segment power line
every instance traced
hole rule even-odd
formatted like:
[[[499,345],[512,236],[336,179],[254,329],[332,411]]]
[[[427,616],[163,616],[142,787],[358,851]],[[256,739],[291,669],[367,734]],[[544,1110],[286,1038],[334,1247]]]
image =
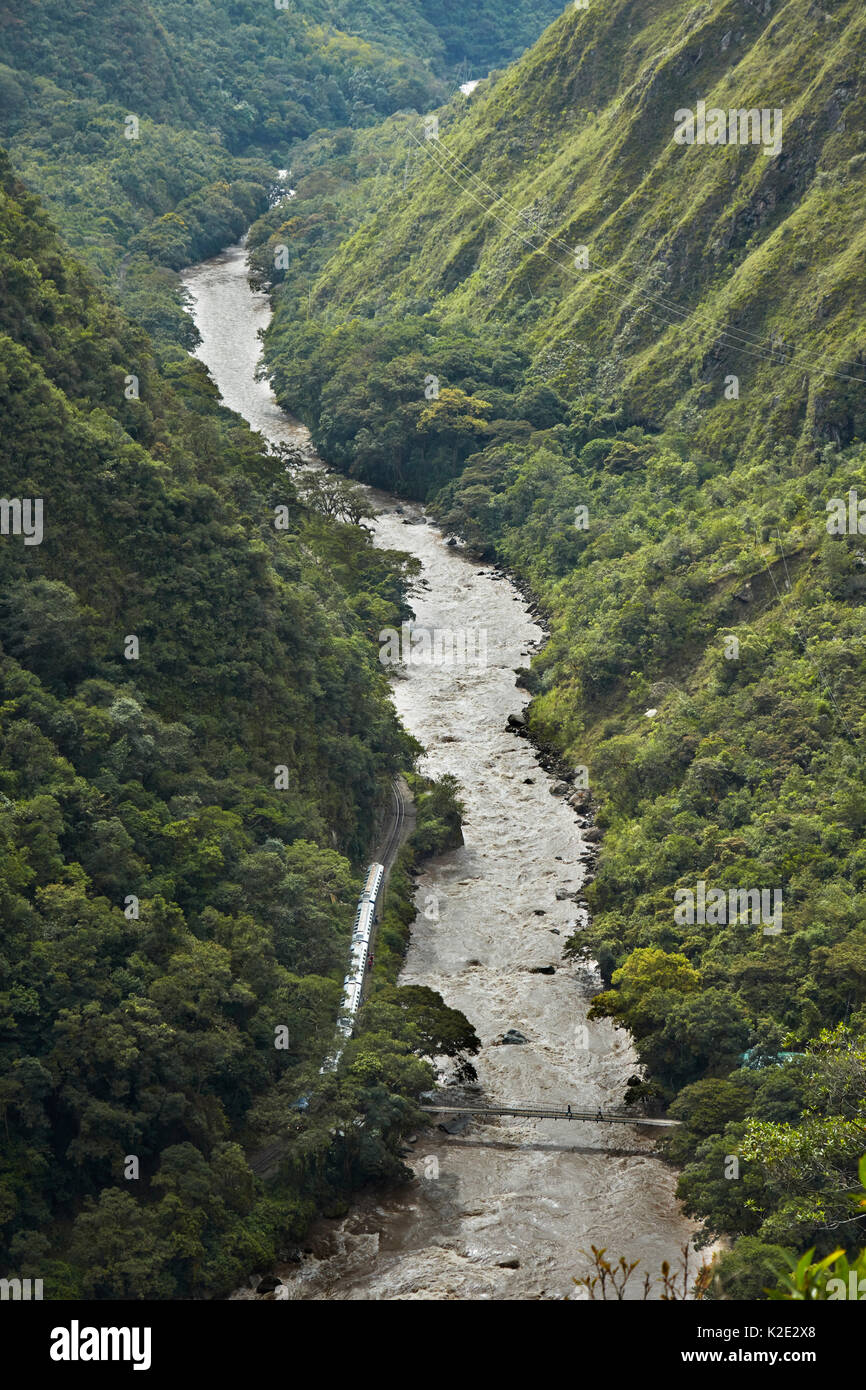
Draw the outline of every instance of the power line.
[[[518,222],[525,222],[525,216],[459,160],[438,138],[421,142],[410,129],[407,134],[437,167],[447,177],[511,235],[515,234],[532,251],[559,269],[576,270],[571,261],[566,265],[548,254],[530,238],[505,221],[452,171],[455,165],[465,171],[491,194],[495,202],[503,204]],[[690,319],[701,324],[726,346],[736,351],[763,361],[793,363],[796,357],[795,352],[789,357],[782,352],[767,351],[761,348],[759,339],[738,329],[721,329],[695,311],[672,303],[633,285],[627,287],[647,303],[654,304],[661,313],[647,309],[649,316],[667,327],[675,327]],[[839,371],[822,364],[814,369],[838,378],[866,384],[866,378]],[[591,268],[621,287],[629,283],[615,273],[595,263]],[[565,249],[572,255],[573,251],[561,238],[553,237],[548,241]],[[615,289],[596,284],[594,288],[603,293],[616,294]],[[433,153],[433,146],[437,146],[447,162],[443,163]],[[619,300],[623,307],[627,301]]]

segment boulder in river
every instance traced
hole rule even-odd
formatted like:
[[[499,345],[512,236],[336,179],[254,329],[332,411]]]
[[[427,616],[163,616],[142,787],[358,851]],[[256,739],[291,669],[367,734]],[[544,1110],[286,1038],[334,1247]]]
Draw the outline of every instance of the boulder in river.
[[[470,1123],[471,1117],[467,1114],[462,1114],[441,1122],[436,1126],[439,1130],[450,1135],[460,1135],[465,1131]]]
[[[519,1258],[515,1256],[498,1262],[498,1267],[505,1269],[520,1269],[520,1262]]]
[[[273,1293],[277,1287],[282,1286],[282,1280],[278,1277],[274,1275],[267,1275],[261,1280],[256,1289],[257,1294],[262,1294]]]
[[[500,1045],[517,1044],[525,1044],[529,1040],[518,1030],[510,1027],[506,1032],[499,1040]]]
[[[602,838],[602,831],[596,827],[588,827],[582,831],[582,837],[587,843],[594,844],[600,842]]]
[[[507,725],[512,728],[523,728],[526,724],[525,716],[521,713],[512,713],[507,718]]]
[[[559,797],[565,796],[569,790],[569,785],[565,782],[555,782],[550,788],[550,794]]]
[[[555,974],[555,966],[551,965],[545,965],[547,966],[542,966],[530,968],[529,973],[540,975],[545,975],[550,976]]]

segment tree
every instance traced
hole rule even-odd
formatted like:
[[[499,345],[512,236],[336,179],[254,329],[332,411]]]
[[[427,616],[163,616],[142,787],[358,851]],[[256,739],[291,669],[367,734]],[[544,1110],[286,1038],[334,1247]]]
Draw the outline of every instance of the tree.
[[[785,1267],[789,1252],[784,1246],[767,1243],[754,1236],[741,1236],[731,1250],[724,1252],[713,1261],[708,1298],[743,1301],[762,1301],[767,1295],[767,1291],[777,1284],[779,1273]]]
[[[138,1202],[128,1192],[106,1189],[95,1202],[90,1198],[74,1222],[69,1252],[82,1271],[82,1290],[85,1297],[131,1300],[172,1298],[176,1291],[176,1281],[169,1268],[173,1254],[171,1243],[161,1234],[158,1214],[154,1209]]]

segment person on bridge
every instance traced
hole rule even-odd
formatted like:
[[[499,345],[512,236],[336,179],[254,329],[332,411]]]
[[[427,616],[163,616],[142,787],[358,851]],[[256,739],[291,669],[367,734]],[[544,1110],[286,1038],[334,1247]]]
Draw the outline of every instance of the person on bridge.
[[[603,1121],[604,1117],[601,1108],[599,1108],[596,1118],[597,1121]]]
[[[567,1115],[569,1119],[570,1121],[572,1117],[572,1112],[570,1103],[567,1106]]]

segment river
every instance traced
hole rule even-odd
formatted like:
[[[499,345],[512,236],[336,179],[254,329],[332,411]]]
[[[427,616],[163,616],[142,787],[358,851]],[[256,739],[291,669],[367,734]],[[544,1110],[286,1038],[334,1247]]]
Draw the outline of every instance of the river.
[[[429,985],[472,1020],[483,1045],[475,1066],[486,1096],[507,1105],[546,1104],[588,1109],[619,1107],[625,1082],[638,1066],[628,1035],[605,1021],[586,1024],[586,1012],[600,982],[592,972],[563,958],[562,948],[580,916],[573,897],[585,879],[584,851],[574,813],[551,789],[553,780],[540,766],[530,743],[506,730],[507,715],[522,709],[529,697],[515,686],[515,673],[544,637],[512,583],[471,559],[425,520],[423,508],[373,493],[381,512],[375,523],[375,544],[407,551],[421,559],[424,579],[412,598],[417,626],[464,631],[486,641],[486,661],[453,665],[414,661],[394,687],[394,701],[404,724],[426,749],[423,771],[457,776],[466,808],[463,846],[428,863],[418,886],[418,913],[400,983]],[[408,1159],[416,1180],[401,1191],[362,1196],[345,1218],[316,1222],[301,1263],[276,1267],[292,1300],[362,1299],[505,1300],[560,1299],[575,1292],[571,1277],[589,1270],[584,1252],[594,1243],[656,1275],[663,1258],[675,1263],[692,1231],[674,1197],[675,1174],[652,1156],[652,1142],[636,1128],[589,1123],[504,1119],[472,1124],[459,1134],[423,1130]],[[202,341],[199,353],[228,405],[273,442],[307,443],[307,430],[280,410],[266,383],[255,380],[262,330],[270,318],[268,298],[248,288],[243,247],[235,247],[183,276]],[[504,1046],[498,1041],[508,1029],[520,1030],[527,1042]],[[553,965],[554,974],[532,973]]]

